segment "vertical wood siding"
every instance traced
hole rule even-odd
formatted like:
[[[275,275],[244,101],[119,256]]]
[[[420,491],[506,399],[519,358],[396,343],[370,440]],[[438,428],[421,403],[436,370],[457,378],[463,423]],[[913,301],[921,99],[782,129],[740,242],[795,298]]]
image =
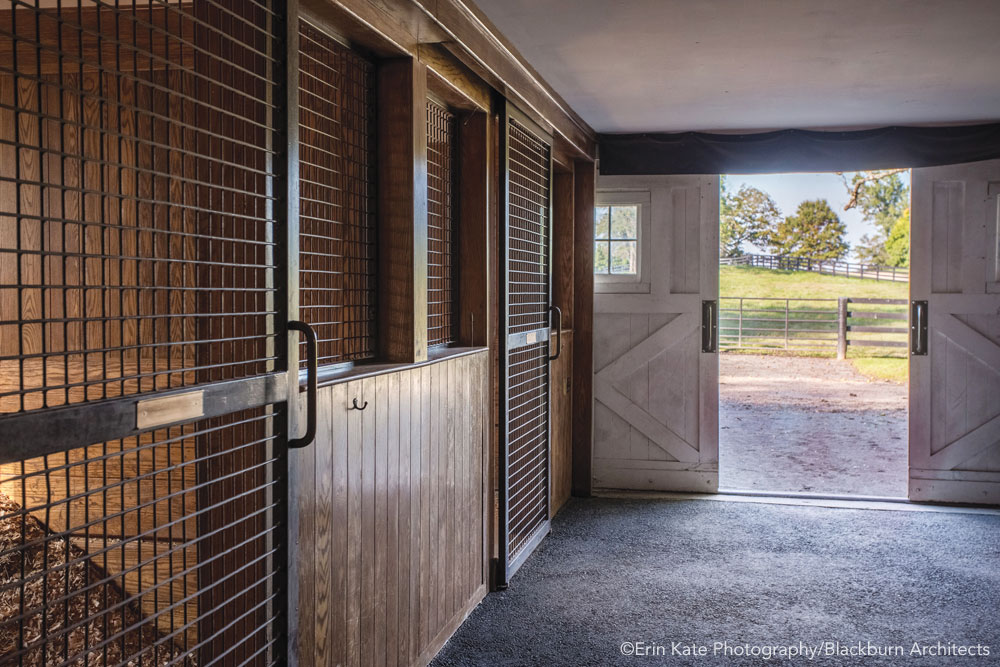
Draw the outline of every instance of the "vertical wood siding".
[[[483,351],[426,365],[322,388],[319,395],[319,433],[298,477],[308,487],[299,490],[304,501],[301,553],[312,560],[299,582],[302,599],[298,648],[300,665],[406,665],[427,663],[486,591],[485,524],[486,463],[484,445],[489,353]],[[354,399],[368,407],[362,411],[350,409]]]

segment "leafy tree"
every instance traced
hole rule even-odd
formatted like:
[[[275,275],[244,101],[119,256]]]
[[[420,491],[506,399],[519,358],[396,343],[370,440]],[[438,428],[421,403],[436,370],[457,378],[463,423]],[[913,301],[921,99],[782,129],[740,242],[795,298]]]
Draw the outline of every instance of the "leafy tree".
[[[873,235],[864,234],[859,241],[854,250],[855,254],[860,262],[867,265],[890,266],[890,262],[886,245],[887,238],[879,232]]]
[[[906,209],[893,226],[885,243],[886,257],[886,265],[894,267],[904,267],[909,265],[910,235],[910,209]]]
[[[887,237],[896,222],[909,206],[909,188],[903,184],[900,174],[903,170],[885,170],[881,171],[859,172],[854,174],[848,187],[851,198],[845,210],[856,207],[860,210],[865,220],[874,224],[878,232]]]
[[[775,254],[820,259],[839,259],[847,253],[849,246],[845,239],[846,226],[833,211],[825,199],[819,199],[801,202],[795,215],[787,217],[779,223],[769,237],[768,242]]]
[[[744,185],[733,195],[728,193],[723,181],[720,206],[720,255],[726,257],[735,257],[744,253],[743,243],[763,245],[769,235],[782,220],[781,213],[773,199],[766,193],[756,188]]]
[[[900,266],[908,255],[908,216],[906,224],[906,248],[900,248],[902,229],[896,231],[895,249],[891,252],[888,247],[889,240],[897,223],[908,213],[909,199],[909,188],[902,183],[901,175],[906,169],[895,169],[854,173],[849,184],[845,176],[843,180],[851,198],[844,210],[858,207],[865,220],[875,226],[875,234],[864,235],[854,252],[862,262],[884,266]]]

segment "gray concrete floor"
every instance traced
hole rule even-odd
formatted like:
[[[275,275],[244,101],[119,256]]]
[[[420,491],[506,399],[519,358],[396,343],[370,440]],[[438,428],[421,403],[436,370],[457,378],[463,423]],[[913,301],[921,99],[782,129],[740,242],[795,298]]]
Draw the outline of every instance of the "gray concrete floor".
[[[488,595],[431,664],[445,666],[810,664],[829,665],[997,665],[1000,652],[1000,516],[924,512],[839,509],[698,500],[573,500],[554,520],[552,532],[514,578],[508,591]],[[914,643],[989,644],[991,657],[883,658],[821,657],[815,661],[713,656],[714,642],[763,645],[816,644],[829,641],[845,644],[900,645],[909,653]],[[707,647],[708,657],[623,657],[620,646],[628,640],[670,647],[673,640]]]
[[[908,456],[907,449],[907,386],[896,383],[870,380],[856,371],[851,362],[825,358],[724,354],[720,356],[720,488],[734,489],[898,497],[907,497]]]

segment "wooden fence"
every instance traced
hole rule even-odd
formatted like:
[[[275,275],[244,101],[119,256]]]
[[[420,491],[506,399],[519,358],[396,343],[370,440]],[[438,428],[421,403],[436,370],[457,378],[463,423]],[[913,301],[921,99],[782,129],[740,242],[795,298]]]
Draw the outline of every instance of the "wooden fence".
[[[821,299],[724,297],[719,299],[719,342],[721,350],[783,350],[816,353],[836,353],[839,359],[846,358],[848,346],[886,349],[885,356],[897,356],[900,349],[905,353],[908,342],[908,318],[907,301],[903,299],[852,298],[848,297]]]
[[[724,257],[719,260],[721,265],[744,266],[751,266],[779,270],[810,271],[830,275],[897,282],[909,282],[909,269],[905,267],[882,267],[870,264],[854,263],[838,260],[822,260],[803,257],[796,257],[756,254],[747,254],[736,257]]]

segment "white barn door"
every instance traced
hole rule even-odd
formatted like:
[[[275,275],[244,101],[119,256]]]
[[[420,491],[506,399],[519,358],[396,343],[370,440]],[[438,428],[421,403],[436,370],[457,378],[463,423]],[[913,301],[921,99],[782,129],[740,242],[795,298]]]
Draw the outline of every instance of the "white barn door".
[[[718,487],[718,354],[703,351],[702,320],[703,301],[718,302],[718,231],[719,181],[717,176],[601,177],[598,182],[598,201],[644,201],[639,237],[640,274],[635,282],[615,282],[595,277],[594,350],[594,487],[609,489],[715,492]]]
[[[912,184],[911,266],[912,331],[910,373],[910,499],[918,501],[1000,504],[1000,160],[914,170]],[[926,349],[920,350],[921,319],[927,319]],[[926,316],[921,315],[922,301],[927,303]]]

